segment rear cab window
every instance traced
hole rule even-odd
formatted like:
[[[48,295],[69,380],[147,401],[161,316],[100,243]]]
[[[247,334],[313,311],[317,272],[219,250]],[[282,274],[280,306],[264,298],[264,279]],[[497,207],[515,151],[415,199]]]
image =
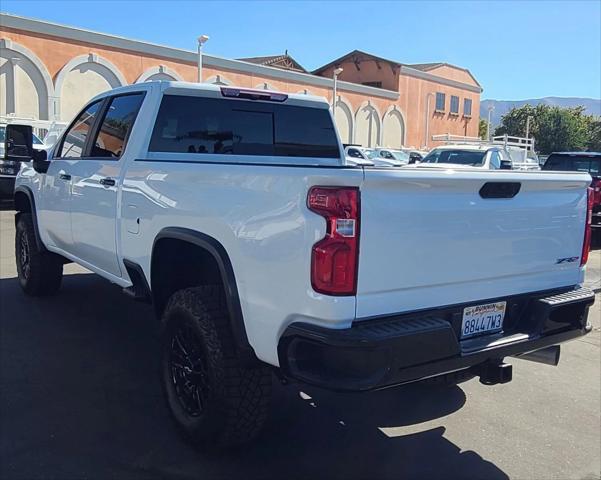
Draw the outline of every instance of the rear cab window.
[[[601,156],[589,155],[584,154],[580,155],[576,154],[551,154],[543,166],[543,170],[572,171],[586,172],[594,176],[599,176],[601,171]]]
[[[164,152],[197,154],[201,160],[210,156],[233,155],[323,158],[341,158],[336,132],[328,109],[289,105],[281,103],[169,94],[164,94],[149,143],[149,152]]]

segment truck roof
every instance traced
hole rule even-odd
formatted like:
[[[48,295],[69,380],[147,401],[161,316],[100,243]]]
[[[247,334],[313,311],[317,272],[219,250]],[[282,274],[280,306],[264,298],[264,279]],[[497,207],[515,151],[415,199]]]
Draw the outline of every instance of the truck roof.
[[[499,147],[499,145],[489,144],[451,144],[449,145],[443,145],[435,147],[431,150],[437,149],[456,150],[463,150],[484,151],[494,147]]]
[[[591,152],[587,151],[581,152],[576,151],[572,152],[553,152],[549,155],[558,155],[579,156],[590,156],[592,157],[601,156],[601,152]]]
[[[102,98],[108,95],[127,93],[141,91],[147,91],[154,86],[158,85],[162,92],[205,96],[212,97],[223,97],[223,90],[237,90],[245,92],[255,92],[258,94],[286,95],[285,103],[294,105],[318,108],[329,108],[329,102],[323,97],[307,94],[298,94],[261,89],[256,89],[234,86],[225,86],[203,83],[158,80],[139,83],[116,88],[98,95],[93,99]],[[254,101],[264,101],[259,98]]]

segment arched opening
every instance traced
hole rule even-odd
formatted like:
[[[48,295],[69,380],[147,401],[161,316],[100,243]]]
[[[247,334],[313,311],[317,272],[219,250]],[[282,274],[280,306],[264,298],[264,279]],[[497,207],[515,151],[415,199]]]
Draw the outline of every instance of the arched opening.
[[[380,141],[380,116],[376,108],[369,103],[364,103],[358,110],[356,114],[354,142],[366,147],[374,147],[378,145]]]
[[[340,138],[343,143],[352,143],[353,121],[352,112],[350,106],[346,101],[339,97],[338,96],[334,117],[336,125]]]
[[[34,120],[49,120],[53,117],[52,99],[54,95],[54,91],[51,79],[46,68],[39,58],[32,52],[24,47],[7,39],[1,39],[0,44],[0,89],[1,95],[0,100],[0,116],[13,115],[17,117],[30,118]]]
[[[124,77],[115,66],[106,60],[93,54],[75,58],[65,65],[57,76],[56,85],[56,90],[60,98],[60,120],[68,121],[79,112],[84,105],[92,98],[100,93],[126,84]]]
[[[399,148],[404,145],[405,137],[405,123],[401,112],[393,105],[385,114],[383,119],[382,138],[382,145],[391,148]]]

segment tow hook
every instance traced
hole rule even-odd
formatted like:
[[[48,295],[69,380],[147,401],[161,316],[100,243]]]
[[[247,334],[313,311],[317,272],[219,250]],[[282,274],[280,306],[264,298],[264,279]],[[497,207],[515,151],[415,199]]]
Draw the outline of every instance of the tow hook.
[[[479,377],[480,382],[485,385],[489,385],[504,384],[510,382],[512,379],[512,365],[505,363],[501,360],[490,360],[475,367],[476,373]]]

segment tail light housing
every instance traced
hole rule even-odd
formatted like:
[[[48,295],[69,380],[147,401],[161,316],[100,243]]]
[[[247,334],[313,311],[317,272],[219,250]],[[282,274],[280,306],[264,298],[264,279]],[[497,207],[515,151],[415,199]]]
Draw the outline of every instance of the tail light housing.
[[[592,226],[591,228],[592,221],[592,217],[594,201],[595,193],[592,188],[587,188],[587,208],[585,224],[584,238],[580,265],[583,266],[587,263],[591,244]]]
[[[601,178],[598,177],[594,177],[592,182],[591,184],[593,200],[593,206],[595,206],[601,204]]]
[[[310,210],[322,216],[326,221],[326,236],[313,246],[311,260],[311,281],[313,289],[317,292],[329,295],[343,296],[356,294],[359,244],[360,214],[360,193],[358,188],[350,187],[319,187],[310,188],[307,201]]]

